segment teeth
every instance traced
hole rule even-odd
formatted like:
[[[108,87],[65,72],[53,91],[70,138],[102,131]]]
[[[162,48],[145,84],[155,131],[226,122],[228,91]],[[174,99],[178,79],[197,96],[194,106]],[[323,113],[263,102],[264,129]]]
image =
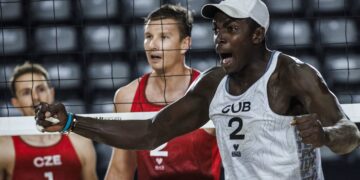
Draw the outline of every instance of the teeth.
[[[229,58],[225,58],[222,60],[223,64],[226,64],[231,62],[232,58],[230,56]]]

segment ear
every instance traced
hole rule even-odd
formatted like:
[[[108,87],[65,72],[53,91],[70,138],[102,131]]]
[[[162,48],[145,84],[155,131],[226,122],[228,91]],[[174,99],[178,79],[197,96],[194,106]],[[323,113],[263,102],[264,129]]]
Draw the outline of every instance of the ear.
[[[12,97],[11,100],[12,105],[16,108],[19,108],[20,106],[17,98],[16,97]]]
[[[264,40],[265,36],[265,29],[263,27],[260,27],[256,28],[253,34],[252,39],[253,43],[257,45],[257,44],[261,44]]]
[[[182,41],[181,39],[181,54],[185,54],[191,46],[192,40],[190,36],[185,37]]]

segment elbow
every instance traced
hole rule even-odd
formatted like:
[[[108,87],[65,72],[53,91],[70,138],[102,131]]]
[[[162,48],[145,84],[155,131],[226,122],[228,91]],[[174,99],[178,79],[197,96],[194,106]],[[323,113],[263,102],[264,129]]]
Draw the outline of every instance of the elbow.
[[[335,153],[339,155],[342,155],[347,154],[351,152],[357,148],[360,144],[360,133],[356,125],[348,124],[346,130],[347,128],[346,133],[342,133],[344,136],[336,141],[335,141],[328,145],[329,148]]]
[[[140,149],[145,150],[152,150],[158,147],[162,144],[161,139],[158,132],[149,130],[146,134],[145,132],[141,138],[138,139],[141,141],[137,143],[140,144]]]
[[[145,144],[144,149],[148,150],[152,150],[160,146],[165,143],[169,140],[169,135],[168,137],[169,132],[165,129],[153,123],[150,123],[146,131],[144,139],[146,139],[146,143]],[[151,121],[154,122],[154,121],[155,120]]]
[[[147,150],[152,150],[158,147],[164,143],[161,139],[161,138],[158,133],[152,132],[154,133],[152,133],[147,136],[148,140],[147,138],[147,144],[145,148]]]

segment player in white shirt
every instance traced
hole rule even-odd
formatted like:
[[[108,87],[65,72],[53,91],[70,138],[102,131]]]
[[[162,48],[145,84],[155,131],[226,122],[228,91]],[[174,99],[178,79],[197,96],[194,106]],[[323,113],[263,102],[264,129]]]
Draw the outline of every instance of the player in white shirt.
[[[211,118],[216,128],[217,139],[225,170],[225,179],[231,180],[236,179],[286,179],[290,180],[311,179],[323,179],[319,152],[318,147],[326,146],[336,153],[341,154],[349,153],[359,145],[360,134],[355,124],[347,118],[333,93],[329,90],[324,80],[316,69],[288,55],[267,49],[265,41],[265,35],[269,25],[269,14],[266,6],[261,0],[226,0],[216,4],[206,4],[201,11],[204,17],[212,19],[216,51],[219,55],[222,67],[212,69],[202,74],[192,85],[184,97],[160,111],[158,115],[150,120],[138,121],[116,121],[106,120],[100,121],[93,118],[78,116],[67,120],[67,112],[62,104],[51,105],[43,104],[37,108],[36,123],[44,127],[46,131],[72,131],[83,136],[124,149],[153,149],[175,137],[199,128]],[[54,116],[60,119],[59,123],[53,124],[45,119]]]

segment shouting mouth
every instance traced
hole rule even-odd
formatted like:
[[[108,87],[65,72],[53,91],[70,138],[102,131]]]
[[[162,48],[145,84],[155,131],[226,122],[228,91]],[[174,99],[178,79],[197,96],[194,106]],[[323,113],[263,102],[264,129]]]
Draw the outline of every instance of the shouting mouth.
[[[229,66],[233,61],[233,57],[231,53],[222,53],[220,54],[221,60],[221,64],[223,64],[225,66]]]

